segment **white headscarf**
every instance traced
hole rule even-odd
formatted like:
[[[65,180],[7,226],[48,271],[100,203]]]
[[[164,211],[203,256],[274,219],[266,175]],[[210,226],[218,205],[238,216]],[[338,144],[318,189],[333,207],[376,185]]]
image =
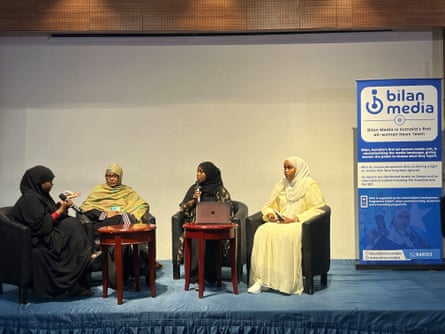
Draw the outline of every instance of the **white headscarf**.
[[[287,199],[292,202],[295,202],[301,199],[306,193],[309,187],[314,181],[309,175],[309,168],[306,162],[302,158],[295,156],[290,156],[284,160],[290,162],[292,166],[296,167],[296,173],[293,179],[289,181],[285,178],[279,181],[274,188],[273,192],[272,197],[276,197],[283,190],[285,190]]]
[[[292,156],[285,159],[288,161],[294,166],[296,167],[296,173],[294,177],[289,183],[285,177],[283,181],[287,184],[285,188],[287,197],[289,201],[296,201],[302,198],[306,193],[309,187],[314,181],[309,175],[309,168],[306,162],[301,158],[296,156]]]

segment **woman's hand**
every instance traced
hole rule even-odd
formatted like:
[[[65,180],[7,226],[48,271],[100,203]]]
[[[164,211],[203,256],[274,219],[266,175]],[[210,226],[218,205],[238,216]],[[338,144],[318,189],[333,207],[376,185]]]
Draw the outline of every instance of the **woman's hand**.
[[[60,208],[63,213],[65,211],[73,205],[73,201],[72,200],[67,198],[68,199],[59,201],[60,205]]]
[[[73,202],[71,200],[67,199],[65,200],[61,200],[58,202],[58,206],[56,210],[53,212],[51,214],[54,224],[56,224],[58,220],[58,218],[68,210],[68,208],[72,206],[73,204]]]
[[[189,208],[193,208],[195,205],[196,201],[193,197],[192,199],[186,202],[186,206]]]
[[[280,221],[280,223],[285,224],[298,222],[299,221],[297,217],[295,218],[291,218],[283,216],[283,220]]]
[[[121,212],[119,211],[107,211],[107,218],[111,218],[118,215],[121,215]]]
[[[80,192],[65,191],[64,194],[66,195],[67,199],[72,199],[77,197],[80,196]]]
[[[271,213],[269,213],[266,215],[267,221],[272,222],[280,223],[282,224],[286,224],[296,222],[298,221],[298,218],[291,218],[283,216],[281,217],[284,219],[280,220],[275,214]]]
[[[298,218],[295,218],[283,217],[284,219],[284,220],[280,222],[284,224],[285,224],[297,222],[298,220]]]
[[[271,213],[269,213],[266,215],[267,221],[272,222],[277,222],[278,220],[278,219],[275,214]]]
[[[192,198],[195,202],[198,201],[198,200],[201,196],[201,191],[199,187],[197,187],[194,192]]]

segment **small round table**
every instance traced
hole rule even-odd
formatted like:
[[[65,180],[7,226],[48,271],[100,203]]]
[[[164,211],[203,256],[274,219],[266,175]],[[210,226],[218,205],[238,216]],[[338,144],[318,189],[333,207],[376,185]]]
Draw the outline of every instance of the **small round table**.
[[[203,298],[204,284],[205,262],[205,245],[207,240],[213,240],[218,241],[217,244],[216,262],[217,266],[217,284],[219,288],[221,285],[221,273],[222,251],[221,242],[225,240],[230,240],[230,246],[231,277],[233,290],[233,292],[238,295],[237,259],[236,253],[237,243],[237,231],[238,225],[234,223],[214,224],[205,224],[187,223],[183,225],[184,229],[185,247],[185,290],[188,291],[190,282],[191,247],[192,239],[196,239],[198,242],[198,265],[199,277],[198,281],[199,289],[199,298]]]
[[[155,284],[155,273],[156,243],[155,230],[157,225],[151,224],[135,224],[131,225],[118,225],[104,226],[97,229],[100,235],[100,243],[102,252],[106,255],[108,246],[115,246],[115,252],[116,274],[117,303],[122,305],[123,293],[123,278],[122,245],[133,245],[134,265],[134,270],[136,287],[136,291],[140,291],[140,273],[139,244],[147,243],[149,252],[148,259],[149,285],[152,297],[156,297]],[[102,263],[102,272],[103,298],[107,298],[108,282],[108,256],[104,256]]]

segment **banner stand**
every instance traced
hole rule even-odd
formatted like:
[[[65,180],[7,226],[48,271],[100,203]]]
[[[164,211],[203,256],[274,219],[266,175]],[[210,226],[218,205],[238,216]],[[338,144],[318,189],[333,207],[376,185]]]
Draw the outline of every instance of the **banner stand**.
[[[355,265],[355,268],[358,270],[370,269],[373,270],[377,269],[382,270],[388,269],[397,270],[445,270],[445,261],[440,264],[427,264],[409,265],[411,264],[396,265],[394,264],[386,265],[378,263],[374,264],[361,264],[358,260]]]
[[[361,263],[358,259],[359,256],[356,253],[355,269],[358,270],[425,270],[445,270],[445,259],[441,260],[444,262],[437,264],[431,264],[401,265],[374,263],[370,264]],[[354,198],[355,204],[355,226],[358,226],[358,216],[357,209],[358,205],[357,200],[357,146],[357,127],[352,127],[353,146],[354,168],[354,186],[355,194]],[[445,237],[445,226],[442,226],[442,237]],[[442,141],[445,141],[445,131],[442,131]],[[356,240],[359,240],[359,236],[356,230]],[[355,249],[358,250],[360,246],[356,245]],[[442,147],[444,146],[442,142]],[[445,174],[442,176],[445,177]]]
[[[439,77],[431,79],[403,79],[357,80],[357,128],[354,134],[355,176],[355,211],[358,258],[355,265],[357,269],[444,270],[442,227],[440,210],[444,172],[442,168],[443,151],[442,146],[441,108],[442,100],[442,81]]]

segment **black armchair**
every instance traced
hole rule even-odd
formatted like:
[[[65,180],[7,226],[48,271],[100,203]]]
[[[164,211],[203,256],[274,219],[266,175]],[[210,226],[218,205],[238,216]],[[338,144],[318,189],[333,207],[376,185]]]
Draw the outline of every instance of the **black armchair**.
[[[31,230],[22,224],[14,221],[9,218],[13,207],[0,207],[0,294],[3,294],[3,283],[17,286],[19,290],[19,304],[27,304],[27,289],[32,287],[32,277],[33,273],[32,268],[33,263],[32,256],[32,247]],[[143,218],[143,222],[153,224],[157,221],[154,216],[147,211]],[[99,260],[96,267],[91,268],[92,272],[101,270],[101,264]],[[83,224],[86,227],[90,224]]]
[[[30,288],[32,284],[32,251],[31,230],[27,227],[10,219],[9,216],[13,207],[2,207],[0,210],[0,293],[3,293],[3,283],[14,285],[18,287],[19,291],[19,304],[27,304],[27,288]]]
[[[234,209],[234,216],[232,220],[239,225],[237,232],[238,245],[237,250],[238,274],[238,278],[242,277],[243,264],[246,264],[246,220],[248,213],[248,206],[242,202],[236,201],[231,201]],[[171,217],[172,230],[172,253],[173,275],[174,279],[180,279],[180,265],[184,263],[183,253],[181,252],[183,240],[183,231],[184,217],[182,212],[180,210]],[[222,261],[222,266],[231,266],[229,257],[224,257]]]
[[[302,230],[302,272],[304,279],[304,292],[308,294],[313,294],[314,290],[313,285],[313,277],[317,275],[321,275],[321,285],[327,286],[327,274],[330,268],[330,219],[331,211],[330,207],[326,205],[321,214],[303,223]],[[249,281],[251,255],[255,231],[263,223],[261,211],[256,213],[246,218],[247,246],[247,280]]]

